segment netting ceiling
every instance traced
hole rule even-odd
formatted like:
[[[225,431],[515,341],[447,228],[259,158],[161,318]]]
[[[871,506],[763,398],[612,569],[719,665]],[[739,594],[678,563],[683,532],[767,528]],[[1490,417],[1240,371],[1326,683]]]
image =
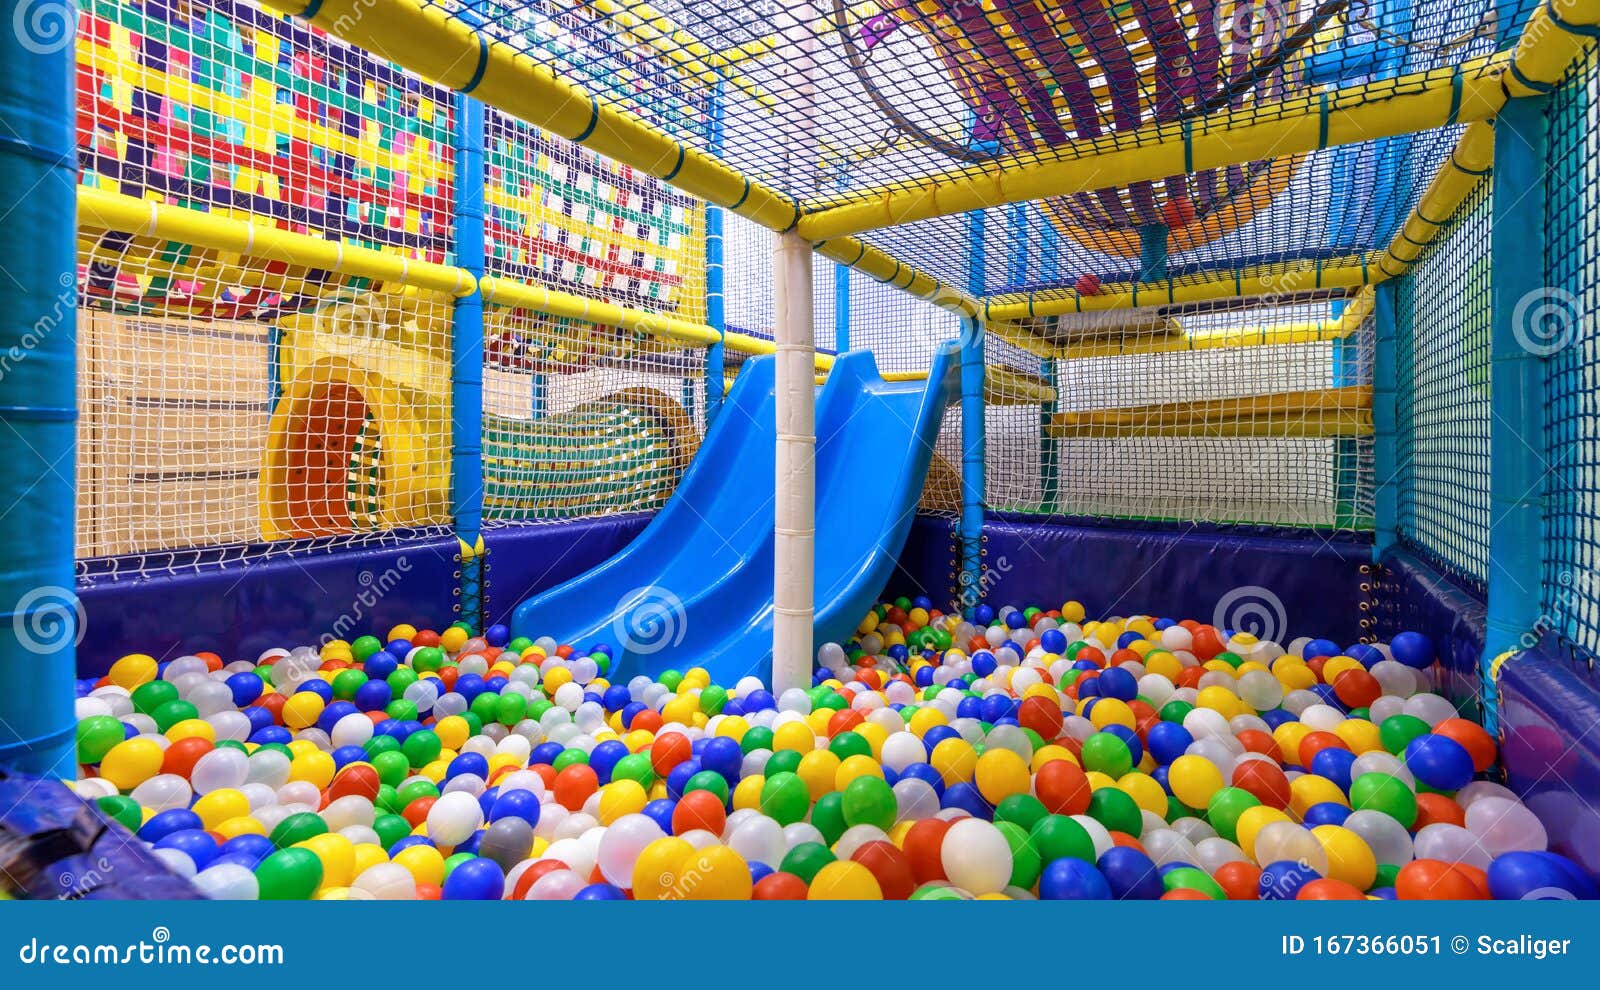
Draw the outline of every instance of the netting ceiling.
[[[587,0],[425,0],[745,175],[811,204],[852,202],[889,183],[925,178],[993,175],[1005,155],[1080,158],[1109,147],[1133,129],[1259,106],[1321,90],[1366,85],[1381,99],[1390,79],[1487,55],[1513,37],[1538,0],[878,0],[654,0]],[[1138,274],[1142,228],[1166,228],[1172,268],[1232,269],[1274,258],[1357,254],[1383,245],[1449,149],[1448,138],[1435,133],[1264,160],[1036,202],[1022,212],[991,210],[991,225],[1016,223],[1034,249],[1021,264],[1003,242],[986,245],[986,292],[1068,284],[1087,271],[1110,283]],[[966,220],[951,218],[875,233],[868,240],[955,285],[968,285],[966,259],[952,248],[968,243]],[[722,127],[710,126],[717,91]]]

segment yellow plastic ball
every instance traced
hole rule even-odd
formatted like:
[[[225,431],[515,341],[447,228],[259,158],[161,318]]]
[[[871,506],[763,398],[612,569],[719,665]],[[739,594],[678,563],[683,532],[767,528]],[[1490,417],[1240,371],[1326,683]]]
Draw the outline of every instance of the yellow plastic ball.
[[[1239,817],[1236,827],[1237,842],[1243,852],[1254,861],[1255,857],[1255,842],[1260,832],[1266,825],[1279,821],[1292,821],[1284,811],[1265,805],[1257,805],[1246,809]]]
[[[572,673],[564,667],[555,667],[544,674],[542,684],[546,694],[552,697],[559,688],[572,681]]]
[[[416,883],[438,885],[442,883],[445,865],[444,858],[438,849],[425,845],[414,845],[404,849],[394,856],[393,861],[410,872]]]
[[[1342,826],[1329,824],[1312,828],[1312,834],[1321,845],[1329,861],[1329,878],[1344,881],[1363,891],[1368,890],[1375,883],[1377,866],[1375,855],[1368,844],[1356,833]]]
[[[834,790],[843,791],[849,783],[858,778],[868,776],[884,779],[883,767],[870,756],[858,754],[845,758],[840,764],[835,774]]]
[[[676,888],[682,899],[700,901],[732,901],[751,900],[753,891],[753,883],[748,863],[729,846],[715,845],[702,850],[690,857],[677,881]]]
[[[915,734],[921,737],[930,729],[936,726],[948,725],[948,721],[942,712],[930,706],[919,707],[913,715],[907,727]]]
[[[736,741],[741,741],[750,727],[749,722],[741,716],[734,715],[724,717],[719,722],[715,734],[716,736],[730,738]]]
[[[1287,759],[1297,762],[1300,745],[1306,735],[1312,730],[1301,722],[1285,722],[1272,731],[1272,735],[1280,753]]]
[[[1334,732],[1357,755],[1383,749],[1379,727],[1370,721],[1363,719],[1348,719],[1335,727]]]
[[[385,638],[387,643],[396,640],[404,640],[409,641],[417,635],[417,630],[413,625],[401,623],[396,625],[389,630]]]
[[[325,706],[321,697],[310,691],[300,691],[290,696],[285,702],[281,714],[284,725],[291,729],[297,731],[315,724]]]
[[[1301,658],[1286,655],[1277,659],[1272,665],[1272,671],[1286,691],[1312,688],[1317,682],[1317,676]]]
[[[1168,809],[1168,798],[1166,792],[1154,778],[1143,772],[1134,772],[1124,775],[1115,782],[1115,786],[1129,794],[1141,809],[1165,819]]]
[[[1339,674],[1349,670],[1364,670],[1363,665],[1357,660],[1348,656],[1340,655],[1329,658],[1324,662],[1322,676],[1323,682],[1331,685]]]
[[[688,862],[696,853],[695,847],[682,838],[671,836],[658,839],[647,845],[636,860],[632,878],[632,888],[636,901],[679,899],[680,895],[676,888],[680,875],[685,873]]]
[[[1080,602],[1073,600],[1063,604],[1060,610],[1062,619],[1067,622],[1082,623],[1086,615],[1084,607]]]
[[[1008,749],[997,747],[987,750],[976,759],[974,776],[976,785],[981,795],[992,805],[999,805],[1001,801],[1008,797],[1029,792],[1031,777],[1027,763],[1016,753]]]
[[[1054,760],[1063,759],[1077,765],[1081,765],[1075,755],[1063,745],[1047,744],[1034,752],[1030,765],[1030,770],[1036,774],[1045,764]]]
[[[1212,796],[1225,785],[1221,772],[1214,763],[1202,756],[1189,754],[1176,758],[1169,768],[1169,782],[1173,795],[1190,808],[1202,809],[1206,808]]]
[[[734,810],[754,809],[759,810],[760,804],[760,795],[766,779],[763,775],[756,774],[741,778],[731,796],[732,805]]]
[[[1290,782],[1290,810],[1297,820],[1303,820],[1307,811],[1316,804],[1325,803],[1334,803],[1349,807],[1349,802],[1343,791],[1335,782],[1319,775],[1307,773],[1299,776]]]
[[[1145,656],[1145,666],[1147,674],[1157,674],[1171,681],[1176,680],[1181,674],[1184,668],[1181,662],[1175,654],[1165,651],[1153,651]]]
[[[153,657],[143,654],[130,654],[114,662],[108,673],[110,683],[131,692],[136,688],[154,680],[158,673],[158,663]]]
[[[977,755],[973,747],[963,739],[958,737],[944,739],[936,745],[930,755],[929,762],[940,775],[947,786],[972,780],[975,771],[977,760]]]
[[[880,760],[883,743],[887,740],[889,733],[883,726],[873,722],[864,722],[853,730],[857,735],[866,740],[869,745],[873,760]]]
[[[835,788],[838,770],[842,762],[838,756],[826,749],[819,749],[804,753],[795,772],[806,783],[813,802]]]
[[[1089,716],[1091,723],[1101,731],[1112,725],[1119,725],[1133,730],[1138,726],[1135,714],[1127,704],[1119,699],[1102,697],[1094,700]]]
[[[807,891],[807,900],[883,900],[882,887],[869,869],[860,863],[848,860],[837,860],[824,866],[817,873]]]
[[[635,780],[622,779],[610,782],[600,789],[598,815],[601,824],[608,826],[624,816],[641,812],[648,801],[648,795],[645,788]]]
[[[792,751],[804,754],[815,749],[816,735],[807,723],[801,722],[788,722],[778,728],[774,733],[774,752]]]
[[[372,843],[359,843],[354,845],[353,851],[354,863],[354,875],[358,877],[367,869],[372,866],[388,862],[387,852],[379,845]]]
[[[162,747],[151,739],[135,737],[115,744],[105,755],[100,765],[99,774],[123,791],[129,791],[160,772],[164,754]]]
[[[228,819],[211,828],[226,841],[244,834],[261,835],[267,835],[268,832],[263,823],[253,817],[247,815]]]
[[[346,837],[337,833],[323,833],[299,842],[296,846],[311,850],[322,863],[323,871],[322,887],[348,887],[356,877],[354,844]]]
[[[440,647],[449,653],[455,653],[460,651],[469,638],[467,631],[458,627],[453,626],[440,633]]]
[[[212,829],[232,819],[249,815],[251,809],[248,798],[239,790],[231,788],[222,788],[203,795],[189,809],[199,816],[205,828]]]
[[[1219,685],[1213,685],[1199,690],[1196,699],[1196,706],[1213,710],[1230,719],[1236,715],[1244,713],[1245,706],[1233,691]]]
[[[1085,772],[1085,776],[1092,792],[1105,787],[1114,787],[1116,783],[1115,779],[1104,773],[1099,771],[1090,770]]]
[[[834,713],[832,709],[826,708],[819,708],[814,710],[805,717],[806,722],[812,730],[814,736],[826,737],[828,733],[828,724]]]
[[[694,716],[699,714],[696,697],[689,695],[679,695],[670,699],[663,707],[661,715],[665,722],[673,722],[685,725],[692,724]]]
[[[442,746],[449,749],[458,750],[467,742],[471,735],[471,726],[462,715],[450,715],[438,720],[432,728],[438,737]]]
[[[874,631],[877,627],[879,623],[879,617],[875,611],[869,611],[858,624],[857,631],[858,635],[865,635]]]
[[[303,780],[311,783],[320,789],[328,786],[336,771],[336,763],[331,755],[319,751],[291,760],[290,779],[298,781]]]

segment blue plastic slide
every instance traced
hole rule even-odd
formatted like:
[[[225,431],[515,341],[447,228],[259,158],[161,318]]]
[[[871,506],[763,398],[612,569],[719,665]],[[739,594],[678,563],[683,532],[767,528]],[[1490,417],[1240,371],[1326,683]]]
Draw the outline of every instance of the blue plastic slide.
[[[607,643],[613,650],[612,679],[703,665],[724,686],[752,673],[770,684],[771,660],[775,447],[774,362],[770,356],[747,361],[674,496],[633,543],[599,567],[520,604],[513,612],[513,635],[546,636],[581,648]],[[958,348],[950,342],[935,355],[927,381],[885,383],[868,351],[851,352],[838,358],[817,398],[815,642],[846,639],[889,580],[915,513],[946,406],[955,398],[958,385]]]

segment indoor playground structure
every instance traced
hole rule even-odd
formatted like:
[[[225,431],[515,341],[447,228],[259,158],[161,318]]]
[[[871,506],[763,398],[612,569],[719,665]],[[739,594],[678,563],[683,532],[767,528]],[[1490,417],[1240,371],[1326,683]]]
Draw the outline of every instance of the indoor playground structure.
[[[7,898],[429,899],[1596,899],[1600,868],[1600,412],[1600,0],[5,0],[0,81],[0,539],[0,887]]]

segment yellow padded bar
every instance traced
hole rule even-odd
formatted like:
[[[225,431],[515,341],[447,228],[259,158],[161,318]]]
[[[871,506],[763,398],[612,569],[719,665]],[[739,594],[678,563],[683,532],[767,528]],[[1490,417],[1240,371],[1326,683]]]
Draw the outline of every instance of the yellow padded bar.
[[[1350,386],[1323,390],[1271,393],[1245,397],[1056,413],[1045,432],[1056,438],[1159,436],[1168,437],[1207,436],[1242,437],[1320,437],[1369,435],[1373,429],[1370,413],[1372,386]]]

